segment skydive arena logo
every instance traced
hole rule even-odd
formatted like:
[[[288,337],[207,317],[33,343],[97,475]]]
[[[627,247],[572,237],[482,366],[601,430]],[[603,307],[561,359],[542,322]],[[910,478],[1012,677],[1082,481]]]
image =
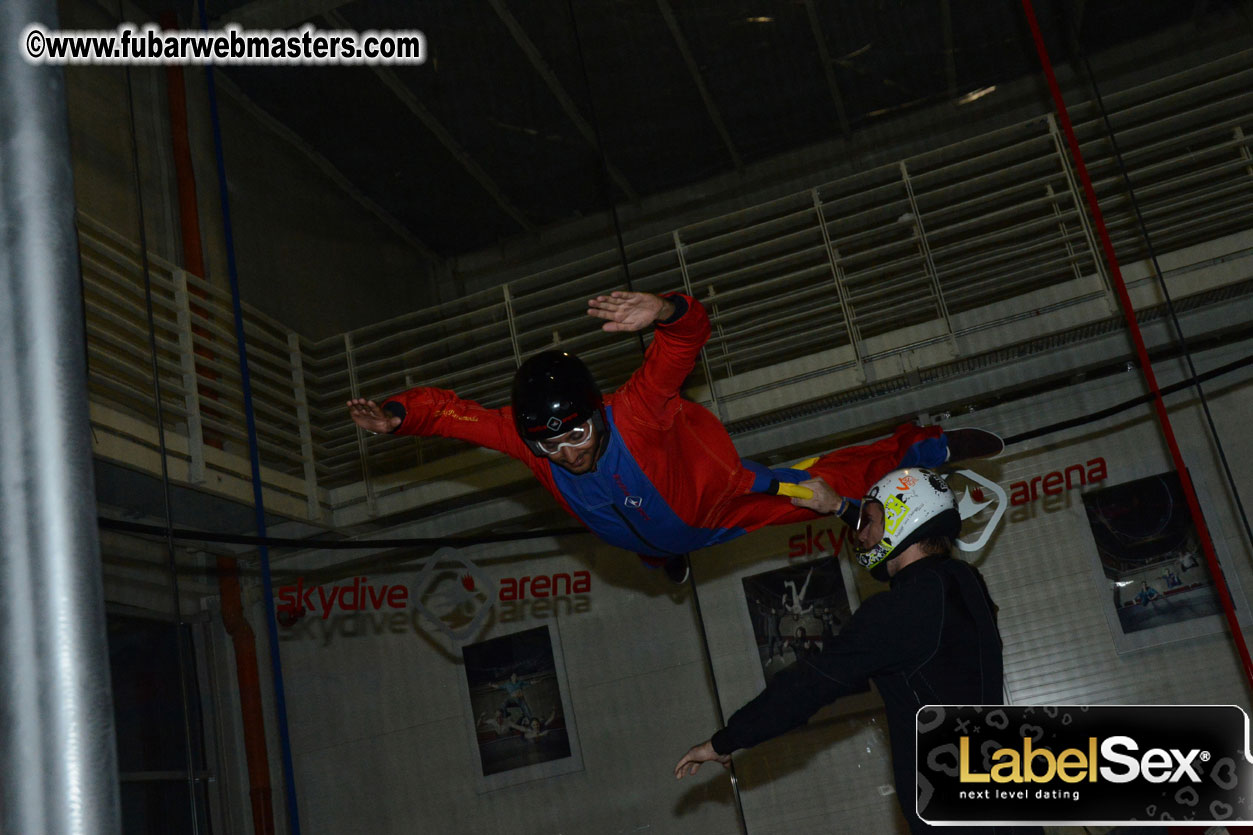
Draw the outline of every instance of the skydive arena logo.
[[[1114,825],[1132,822],[1215,824],[1253,820],[1253,762],[1247,754],[1247,716],[1237,706],[1020,706],[1014,707],[926,706],[917,713],[917,813],[927,823],[1086,824]]]
[[[496,620],[506,622],[584,613],[590,610],[591,571],[581,570],[508,577],[495,581],[472,560],[446,545],[421,564],[411,583],[373,581],[366,575],[336,584],[308,582],[301,576],[295,584],[278,587],[276,594],[276,616],[282,631],[279,640],[318,639],[328,645],[334,638],[422,631],[421,622],[457,640],[466,640],[477,633],[494,611]]]

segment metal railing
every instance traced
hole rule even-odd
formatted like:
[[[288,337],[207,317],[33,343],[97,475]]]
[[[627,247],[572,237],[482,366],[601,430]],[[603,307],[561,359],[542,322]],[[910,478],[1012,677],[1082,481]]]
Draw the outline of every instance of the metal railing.
[[[173,435],[167,452],[178,466],[171,470],[188,484],[204,484],[216,474],[247,474],[248,443],[231,300],[227,292],[152,255],[148,258],[165,430]],[[140,449],[156,449],[156,411],[141,258],[135,245],[80,212],[79,234],[89,352],[89,382],[94,425]],[[293,332],[249,305],[246,309],[245,328],[257,421],[259,455],[268,489],[293,497],[301,497],[312,514],[319,490],[311,464],[317,457],[308,417],[301,339]]]
[[[1103,316],[1114,307],[1071,162],[1051,115],[1042,117],[745,209],[630,242],[626,247],[633,287],[654,292],[682,290],[700,299],[710,311],[714,327],[689,393],[729,419],[779,407],[779,398],[759,395],[822,374],[826,386],[855,386],[876,359],[944,342],[955,357],[963,334],[1023,318],[1047,289],[1051,310],[1104,298]],[[246,327],[262,463],[268,488],[305,504],[308,516],[317,517],[327,490],[426,464],[466,448],[449,440],[363,436],[347,419],[343,401],[354,395],[378,397],[417,385],[446,387],[490,407],[505,403],[513,370],[527,355],[551,345],[580,354],[608,389],[623,382],[640,361],[634,340],[604,333],[585,312],[586,298],[623,284],[618,251],[607,243],[603,252],[502,282],[499,286],[330,338],[309,341],[245,304]],[[1203,245],[1253,229],[1247,208],[1253,204],[1253,61],[1248,53],[1111,96],[1105,101],[1155,247],[1160,254]],[[192,484],[233,468],[246,450],[230,302],[224,291],[153,257],[152,275],[166,419],[188,442],[179,451]],[[137,247],[85,216],[80,225],[91,359],[91,400],[107,412],[155,421]],[[1071,114],[1123,265],[1143,260],[1145,248],[1102,122],[1089,105]],[[135,443],[153,443],[132,430]]]

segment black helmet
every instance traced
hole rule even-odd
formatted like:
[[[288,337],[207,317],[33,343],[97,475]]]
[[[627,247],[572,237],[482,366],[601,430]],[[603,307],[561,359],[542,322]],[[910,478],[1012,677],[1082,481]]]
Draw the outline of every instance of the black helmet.
[[[534,443],[564,434],[594,418],[598,418],[602,408],[602,396],[589,369],[581,360],[565,352],[545,351],[530,357],[518,368],[513,382],[511,398],[514,422],[520,436],[538,456],[544,453]]]

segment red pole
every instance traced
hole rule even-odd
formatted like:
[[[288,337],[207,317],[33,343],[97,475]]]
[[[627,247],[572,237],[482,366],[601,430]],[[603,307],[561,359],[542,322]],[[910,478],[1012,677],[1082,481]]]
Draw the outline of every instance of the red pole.
[[[176,173],[180,223],[184,266],[188,271],[202,279],[205,273],[199,226],[193,165],[190,149],[185,86],[182,67],[176,64],[168,64],[166,68],[167,94],[174,164]],[[177,28],[177,20],[172,11],[166,11],[160,15],[160,25],[164,30],[169,31]]]
[[[1069,145],[1076,167],[1110,271],[1111,281],[1119,299],[1136,351],[1142,372],[1152,394],[1154,407],[1176,470],[1212,576],[1251,691],[1253,691],[1253,662],[1237,619],[1229,589],[1223,573],[1191,479],[1175,437],[1172,425],[1160,391],[1110,237],[1059,86],[1030,0],[1021,1],[1058,114],[1060,124]]]
[[[190,146],[185,85],[182,66],[170,63],[166,68],[167,98],[177,189],[184,269],[201,279],[206,275],[201,241],[196,188]],[[196,355],[211,361],[216,358],[215,352],[203,344],[212,340],[210,330],[193,322],[192,329],[197,339],[194,348]],[[223,449],[223,438],[215,431],[208,429],[202,431],[202,442],[219,449]],[[159,20],[163,30],[170,31],[177,29],[177,19],[171,10],[161,13]],[[195,367],[197,376],[210,380],[219,378],[215,370],[198,362]],[[217,394],[212,389],[198,385],[199,394],[206,399],[217,400]],[[193,302],[189,307],[196,316],[207,317],[209,311]],[[190,295],[204,298],[208,294],[194,286],[189,286]],[[208,417],[221,417],[221,412],[206,406],[202,409]]]
[[[223,624],[233,643],[244,733],[244,745],[249,784],[254,835],[274,835],[275,831],[268,753],[266,747],[262,701],[255,635],[243,612],[242,599],[237,563],[233,558],[217,557],[217,569],[221,594],[221,611]]]

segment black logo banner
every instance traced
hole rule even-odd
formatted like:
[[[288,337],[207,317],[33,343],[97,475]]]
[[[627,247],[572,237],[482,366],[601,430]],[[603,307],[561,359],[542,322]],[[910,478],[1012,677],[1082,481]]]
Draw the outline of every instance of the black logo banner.
[[[929,823],[995,823],[1118,824],[1131,822],[1174,821],[1211,824],[1253,821],[1253,762],[1247,754],[1247,717],[1238,706],[926,706],[917,713],[918,815]]]

